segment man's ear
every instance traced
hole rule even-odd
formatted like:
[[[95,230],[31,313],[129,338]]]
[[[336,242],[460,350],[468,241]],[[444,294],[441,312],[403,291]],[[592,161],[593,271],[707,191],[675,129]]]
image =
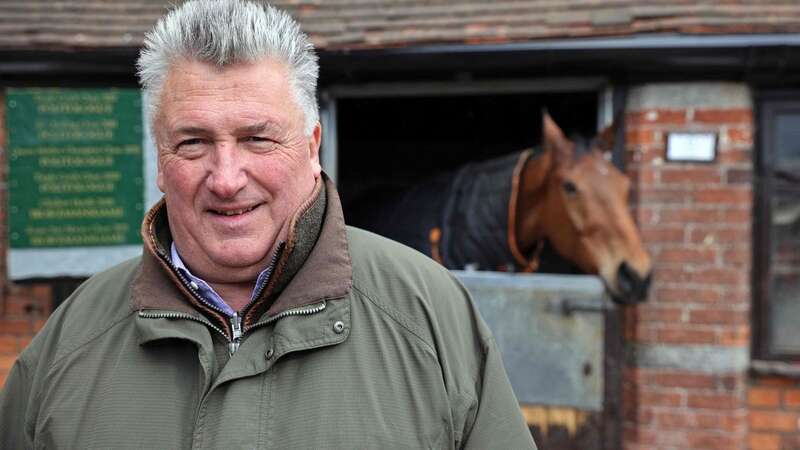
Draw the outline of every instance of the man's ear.
[[[320,159],[320,154],[319,154],[321,142],[321,126],[320,122],[317,122],[308,140],[309,150],[309,158],[311,162],[315,179],[319,177],[322,169]]]

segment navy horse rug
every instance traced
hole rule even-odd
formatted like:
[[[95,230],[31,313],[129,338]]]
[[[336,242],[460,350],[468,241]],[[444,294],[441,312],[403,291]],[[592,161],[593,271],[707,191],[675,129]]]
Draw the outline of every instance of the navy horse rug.
[[[369,224],[359,224],[372,231],[410,246],[438,261],[448,268],[457,269],[471,268],[497,271],[497,261],[504,261],[506,268],[512,268],[521,258],[523,266],[525,262],[516,248],[514,218],[520,183],[520,172],[533,153],[530,149],[487,161],[467,164],[452,172],[444,173],[412,188],[395,199],[385,198],[383,205],[371,210]]]

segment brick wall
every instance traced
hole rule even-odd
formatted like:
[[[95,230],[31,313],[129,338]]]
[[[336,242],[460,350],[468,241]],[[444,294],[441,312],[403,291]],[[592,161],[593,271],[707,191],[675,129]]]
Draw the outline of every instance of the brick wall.
[[[749,359],[753,116],[748,86],[728,83],[684,83],[640,85],[630,92],[626,120],[628,167],[634,181],[636,213],[645,241],[654,259],[655,279],[648,303],[626,311],[626,335],[628,359],[624,394],[624,441],[626,450],[651,449],[745,449],[747,444],[747,370]],[[717,160],[713,163],[677,163],[665,161],[666,137],[670,131],[704,131],[718,134]]]
[[[749,447],[753,450],[793,450],[800,449],[800,433],[798,429],[800,417],[800,381],[776,376],[766,376],[753,379],[748,394],[749,419],[750,431],[748,438]]]

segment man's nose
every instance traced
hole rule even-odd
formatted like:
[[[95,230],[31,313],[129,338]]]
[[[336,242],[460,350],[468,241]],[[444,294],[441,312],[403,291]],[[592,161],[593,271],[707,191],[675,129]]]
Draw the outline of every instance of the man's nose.
[[[224,143],[220,143],[215,150],[215,157],[212,162],[213,166],[207,179],[207,186],[210,191],[221,198],[232,198],[247,185],[247,176],[242,156],[239,152],[235,145],[231,145]]]

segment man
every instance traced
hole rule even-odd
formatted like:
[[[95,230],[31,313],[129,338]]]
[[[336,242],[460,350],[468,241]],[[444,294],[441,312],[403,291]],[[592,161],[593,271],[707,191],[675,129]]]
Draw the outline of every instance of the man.
[[[320,128],[315,98],[318,67],[312,46],[288,14],[240,0],[187,2],[161,20],[148,36],[138,64],[159,152],[158,185],[165,198],[147,213],[142,228],[144,255],[89,279],[56,311],[14,366],[0,400],[1,448],[311,448],[490,448],[507,449],[534,448],[491,337],[462,287],[440,266],[401,245],[345,225],[334,185],[321,172],[319,160]]]

